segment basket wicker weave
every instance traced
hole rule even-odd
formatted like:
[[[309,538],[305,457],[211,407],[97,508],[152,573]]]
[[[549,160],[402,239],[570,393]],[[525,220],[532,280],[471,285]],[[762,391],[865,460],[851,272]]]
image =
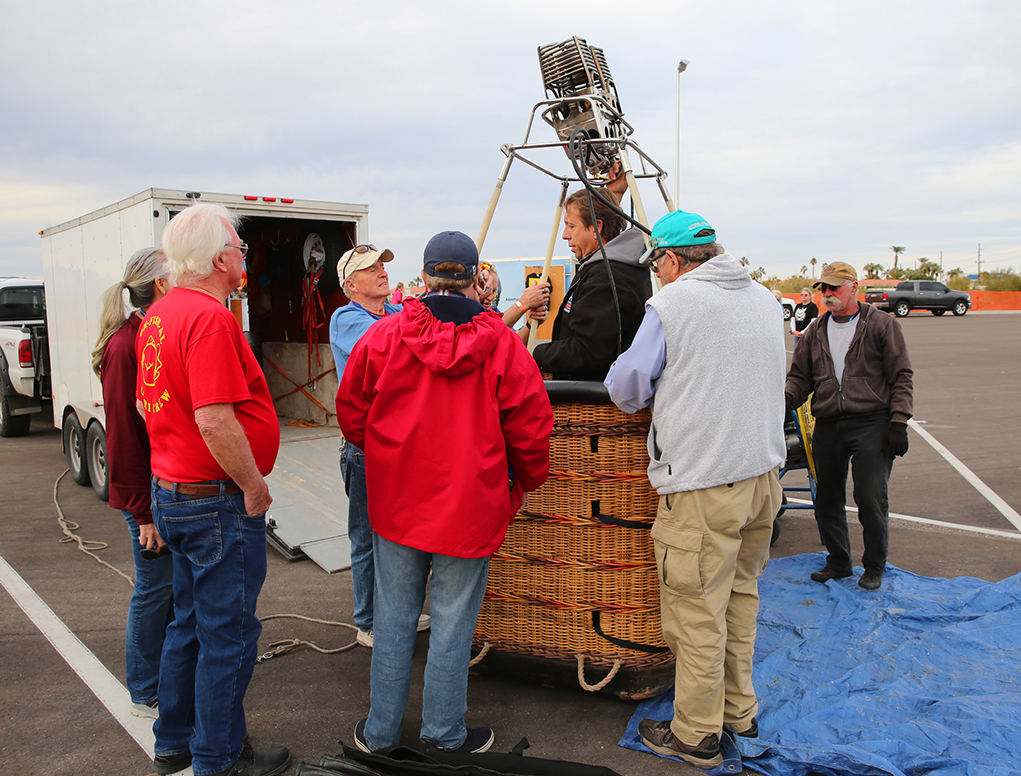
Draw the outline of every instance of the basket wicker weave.
[[[554,425],[551,441],[551,472],[547,483],[527,497],[500,550],[491,559],[488,588],[474,636],[475,646],[492,654],[529,656],[563,664],[587,688],[582,669],[592,677],[614,676],[597,688],[622,697],[637,698],[653,696],[672,683],[672,656],[662,639],[657,572],[650,531],[659,499],[647,480],[648,457],[646,443],[651,413],[625,414],[609,404],[554,403]],[[542,680],[550,680],[550,672],[542,671]],[[495,661],[487,655],[482,664]]]

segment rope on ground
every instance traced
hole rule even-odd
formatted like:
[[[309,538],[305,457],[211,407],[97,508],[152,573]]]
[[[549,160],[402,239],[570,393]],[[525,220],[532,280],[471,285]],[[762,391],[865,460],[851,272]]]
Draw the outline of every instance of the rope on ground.
[[[491,646],[490,642],[485,642],[483,646],[478,655],[469,662],[469,668],[473,667],[479,663],[486,656],[490,650]]]
[[[595,692],[604,688],[616,675],[622,664],[622,659],[615,659],[612,668],[606,677],[595,685],[591,685],[587,684],[584,677],[585,655],[580,653],[575,655],[578,664],[577,675],[580,686],[585,690],[591,692]]]
[[[269,645],[269,651],[262,654],[256,659],[258,664],[275,656],[285,654],[302,646],[306,646],[322,654],[336,654],[350,650],[358,644],[356,640],[344,646],[332,649],[327,649],[319,646],[315,643],[295,638],[274,642]],[[333,626],[348,628],[357,632],[358,628],[351,624],[320,619],[294,614],[276,614],[260,617],[260,621],[264,622],[274,619],[288,618],[302,620],[309,622]]]
[[[66,469],[54,482],[53,498],[58,514],[58,521],[64,535],[59,541],[63,543],[75,542],[80,550],[125,579],[134,587],[134,580],[117,568],[96,555],[95,552],[105,549],[110,545],[104,542],[84,539],[72,533],[81,526],[65,517],[58,499],[58,488],[60,482],[70,469]],[[257,658],[257,662],[262,662],[274,656],[284,654],[302,646],[306,646],[322,654],[336,654],[350,650],[357,645],[357,641],[335,649],[323,648],[312,642],[299,639],[289,639],[269,644],[270,650]],[[259,618],[263,622],[274,619],[287,618],[298,619],[314,623],[348,628],[357,632],[357,627],[351,624],[320,619],[294,614],[276,614]]]
[[[125,579],[134,587],[134,580],[120,570],[99,557],[94,553],[109,547],[107,543],[99,541],[86,540],[74,534],[73,531],[78,530],[80,525],[66,518],[59,503],[58,496],[58,487],[61,480],[70,470],[66,469],[57,479],[54,484],[53,498],[58,514],[58,521],[65,536],[58,541],[62,543],[76,542],[80,550]]]

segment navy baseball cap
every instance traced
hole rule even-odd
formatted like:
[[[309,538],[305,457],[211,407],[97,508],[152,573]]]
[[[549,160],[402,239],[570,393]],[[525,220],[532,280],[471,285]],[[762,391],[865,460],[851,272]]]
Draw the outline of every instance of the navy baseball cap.
[[[456,231],[445,231],[434,236],[428,243],[424,252],[424,270],[430,276],[456,280],[469,280],[477,275],[479,254],[474,241],[463,233]],[[466,271],[461,273],[453,273],[436,271],[436,266],[445,262],[455,262],[464,266]]]

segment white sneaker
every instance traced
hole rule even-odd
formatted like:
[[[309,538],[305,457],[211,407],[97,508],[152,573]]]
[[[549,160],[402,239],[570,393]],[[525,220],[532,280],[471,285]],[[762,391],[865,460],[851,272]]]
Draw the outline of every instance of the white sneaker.
[[[156,719],[159,715],[158,706],[155,702],[150,706],[149,704],[141,703],[131,703],[131,714],[136,717]]]
[[[366,631],[358,629],[356,635],[356,642],[361,645],[371,649],[373,647],[374,633],[372,630]],[[419,618],[416,628],[417,633],[429,630],[431,626],[431,620],[430,616],[426,614],[422,614]]]

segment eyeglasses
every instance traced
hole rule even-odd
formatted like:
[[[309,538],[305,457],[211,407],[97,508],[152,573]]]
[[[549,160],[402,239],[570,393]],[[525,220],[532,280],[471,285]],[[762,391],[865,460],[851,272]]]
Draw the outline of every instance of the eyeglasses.
[[[341,277],[346,278],[347,276],[347,267],[356,256],[378,251],[375,245],[368,244],[362,244],[354,247],[350,252],[350,254],[341,271]]]
[[[242,258],[246,258],[249,247],[247,243],[242,242],[242,243],[236,245],[234,244],[228,244],[223,247],[228,248],[235,248],[239,249],[242,255]]]
[[[665,250],[657,254],[654,254],[649,260],[649,266],[652,271],[657,274],[659,273],[659,260],[665,255],[666,251]]]

